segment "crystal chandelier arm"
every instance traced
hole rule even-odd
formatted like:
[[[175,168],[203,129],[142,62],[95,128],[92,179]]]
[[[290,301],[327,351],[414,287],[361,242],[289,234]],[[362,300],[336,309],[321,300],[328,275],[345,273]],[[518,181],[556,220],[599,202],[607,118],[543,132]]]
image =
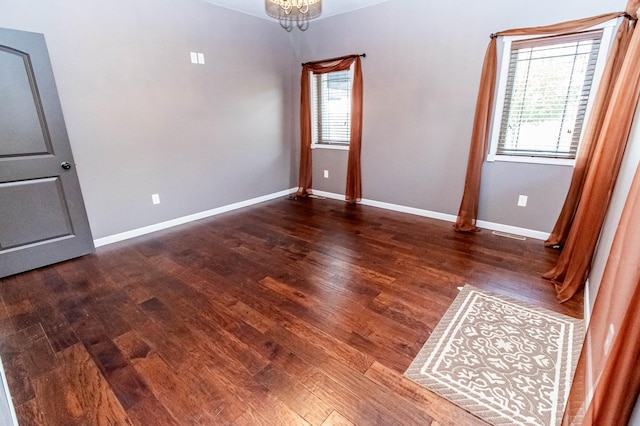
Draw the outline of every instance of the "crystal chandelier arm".
[[[310,0],[277,0],[273,3],[278,3],[283,10],[284,10],[286,14],[290,14],[295,6],[299,13],[305,14],[309,11],[310,5]]]
[[[309,21],[320,16],[322,11],[322,0],[265,0],[265,8],[267,15],[277,19],[285,30],[290,31],[290,27],[298,27],[302,32],[309,28]]]
[[[309,22],[304,15],[302,16],[298,15],[296,24],[299,30],[304,31],[306,31],[309,27]]]

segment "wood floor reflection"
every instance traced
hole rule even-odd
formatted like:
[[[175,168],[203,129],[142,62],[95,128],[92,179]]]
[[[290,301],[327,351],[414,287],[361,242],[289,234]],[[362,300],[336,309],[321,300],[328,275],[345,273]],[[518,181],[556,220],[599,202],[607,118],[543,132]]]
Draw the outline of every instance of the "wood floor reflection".
[[[558,252],[544,248],[538,240],[519,241],[483,233],[455,234],[450,223],[330,200],[291,200],[285,198],[98,249],[96,254],[0,280],[0,351],[20,425],[256,425],[329,424],[480,425],[484,422],[401,376],[459,291],[457,287],[467,283],[575,317],[582,316],[582,299],[558,305],[551,285],[539,277],[556,262]]]

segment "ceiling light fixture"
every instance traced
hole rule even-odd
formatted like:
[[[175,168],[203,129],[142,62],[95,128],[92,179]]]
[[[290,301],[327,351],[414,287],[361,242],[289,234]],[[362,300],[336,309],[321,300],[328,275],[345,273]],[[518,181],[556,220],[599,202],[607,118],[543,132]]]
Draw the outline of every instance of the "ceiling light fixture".
[[[277,19],[282,27],[288,32],[292,31],[294,24],[302,31],[306,31],[309,26],[309,21],[320,16],[322,11],[322,0],[265,0],[265,8],[267,15]]]

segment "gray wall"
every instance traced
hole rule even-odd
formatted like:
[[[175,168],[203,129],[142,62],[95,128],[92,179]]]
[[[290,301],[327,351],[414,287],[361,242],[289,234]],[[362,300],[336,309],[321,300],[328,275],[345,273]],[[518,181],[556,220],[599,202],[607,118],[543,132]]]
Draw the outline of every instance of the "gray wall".
[[[0,0],[0,26],[44,33],[47,39],[94,238],[98,238],[286,189],[297,185],[300,62],[365,51],[364,61],[363,194],[365,198],[456,215],[461,198],[480,71],[489,34],[501,29],[546,24],[624,8],[625,0],[582,0],[523,2],[500,0],[459,2],[455,11],[447,2],[392,0],[369,8],[313,22],[308,32],[285,33],[277,24],[194,0],[115,0],[108,3],[34,0],[23,2]],[[479,219],[549,232],[561,206],[573,170],[569,167],[495,163],[485,165]],[[314,150],[314,180],[316,189],[344,193],[347,152]],[[189,64],[189,51],[204,52],[207,64],[203,66]],[[529,207],[515,206],[519,194],[529,195]],[[151,205],[151,193],[160,193],[162,204]],[[324,169],[331,170],[329,179],[321,177]]]
[[[315,22],[307,32],[294,34],[294,48],[301,62],[366,51],[367,57],[363,60],[364,106],[362,160],[364,198],[457,215],[463,188],[474,110],[483,58],[491,33],[504,29],[549,24],[624,9],[625,0],[543,0],[535,2],[500,0],[456,2],[455,10],[450,2],[393,0],[372,7]],[[485,164],[481,195],[479,219],[549,233],[561,208],[572,173],[571,167],[496,162]],[[314,189],[344,193],[344,175],[336,172],[327,179],[318,178],[332,160],[340,167],[347,152],[314,150]],[[516,207],[519,194],[529,196],[528,208]]]
[[[194,0],[113,0],[106,2],[59,0],[36,0],[24,1],[0,0],[0,27],[45,33],[94,239],[290,188],[293,137],[292,112],[295,60],[287,35],[277,24]],[[189,51],[204,52],[206,65],[192,65]],[[154,206],[150,200],[153,193],[160,193],[161,205]]]
[[[348,157],[348,151],[335,150],[331,149],[315,149],[312,154],[313,156],[313,188],[337,194],[345,194]],[[324,170],[328,170],[329,178],[324,178]]]

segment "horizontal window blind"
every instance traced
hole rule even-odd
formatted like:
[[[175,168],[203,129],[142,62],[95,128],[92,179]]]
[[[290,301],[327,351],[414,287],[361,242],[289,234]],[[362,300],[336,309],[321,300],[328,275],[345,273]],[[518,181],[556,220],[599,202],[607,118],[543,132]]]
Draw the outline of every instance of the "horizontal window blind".
[[[331,144],[348,145],[350,140],[351,110],[352,74],[350,70],[320,74],[312,74],[313,79],[312,90],[312,97],[314,128],[314,142],[321,144]]]
[[[529,156],[570,159],[575,158],[580,140],[602,37],[602,30],[576,34],[525,40],[512,43],[505,98],[497,150],[496,155]]]

